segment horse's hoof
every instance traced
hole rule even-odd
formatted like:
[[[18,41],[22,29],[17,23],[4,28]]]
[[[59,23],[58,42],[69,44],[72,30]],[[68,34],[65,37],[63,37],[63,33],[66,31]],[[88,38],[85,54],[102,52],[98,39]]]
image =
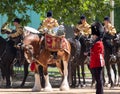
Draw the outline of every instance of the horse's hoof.
[[[107,84],[107,88],[108,86],[110,89],[111,85],[112,84]]]
[[[75,88],[76,86],[72,84],[73,85],[70,85],[71,88]]]
[[[23,88],[25,86],[22,84],[21,83],[20,88]]]
[[[44,90],[44,92],[52,92],[53,91],[51,87],[45,87]]]
[[[91,88],[95,87],[95,85],[97,84],[93,83],[91,84]]]
[[[34,88],[33,87],[32,92],[40,92],[42,90],[39,88]]]
[[[85,88],[86,86],[86,84],[84,84],[83,83],[82,88]]]
[[[114,85],[112,85],[111,84],[110,89],[113,89],[114,87]]]
[[[81,88],[82,88],[82,84],[80,84],[76,87]]]
[[[12,88],[12,86],[6,86],[6,88]]]
[[[60,91],[68,91],[70,89],[69,86],[63,85],[65,86],[62,86],[60,87]]]

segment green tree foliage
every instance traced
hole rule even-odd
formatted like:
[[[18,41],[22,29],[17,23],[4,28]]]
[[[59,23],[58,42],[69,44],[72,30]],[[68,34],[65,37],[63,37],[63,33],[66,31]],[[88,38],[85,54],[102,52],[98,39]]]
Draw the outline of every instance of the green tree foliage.
[[[19,14],[21,19],[22,17],[22,22],[25,24],[29,22],[30,22],[30,17],[27,13],[27,10],[32,10],[32,7],[30,6],[33,6],[36,0],[0,0],[0,14],[3,15],[7,15],[8,19],[7,21],[10,22],[16,17],[17,17]]]
[[[104,16],[109,15],[109,13],[111,10],[112,9],[110,5],[109,0],[40,0],[39,3],[36,3],[34,9],[37,13],[40,13],[42,18],[46,17],[45,16],[45,13],[50,10],[52,10],[54,15],[53,16],[61,22],[64,22],[66,24],[75,24],[79,21],[80,17],[80,15],[84,14],[85,15],[86,15],[89,22],[92,22],[94,20],[98,20],[102,21]]]
[[[111,10],[112,9],[109,3],[109,0],[0,0],[1,1],[0,6],[0,14],[4,15],[5,13],[8,17],[8,21],[10,21],[14,19],[18,14],[22,16],[21,17],[24,23],[26,23],[30,22],[30,18],[28,14],[27,16],[27,10],[33,10],[38,13],[40,13],[41,17],[40,19],[43,20],[45,18],[46,14],[46,12],[50,10],[53,11],[53,15],[59,22],[63,22],[68,25],[75,24],[79,21],[80,17],[82,14],[86,15],[89,22],[92,22],[94,20],[98,20],[102,21],[104,16],[107,15],[109,15],[109,13]],[[115,0],[115,3],[119,5],[120,4],[120,0]]]
[[[115,6],[115,12],[114,10],[115,16],[115,27],[117,30],[117,32],[120,32],[120,7],[117,3]]]

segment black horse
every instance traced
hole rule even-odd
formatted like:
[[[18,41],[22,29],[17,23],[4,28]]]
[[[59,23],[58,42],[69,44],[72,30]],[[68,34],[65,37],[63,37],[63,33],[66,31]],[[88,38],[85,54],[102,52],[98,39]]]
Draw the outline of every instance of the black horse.
[[[14,61],[16,54],[16,49],[14,47],[10,46],[8,42],[0,36],[0,66],[2,74],[3,80],[5,77],[6,81],[6,85],[7,89],[9,87],[11,87],[10,75],[11,77],[13,73],[13,67]]]
[[[74,38],[70,38],[67,40],[69,40],[71,47],[71,56],[69,62],[69,66],[68,71],[69,69],[68,73],[69,71],[69,77],[70,81],[69,82],[71,87],[76,87],[77,82],[76,79],[76,71],[78,76],[78,82],[79,80],[78,85],[79,86],[80,85],[81,87],[80,74],[79,61],[80,53],[81,49],[81,45],[79,41]]]
[[[78,67],[80,66],[81,67],[81,71],[82,75],[83,83],[80,82],[79,84],[81,84],[81,86],[86,86],[85,75],[85,68],[84,70],[85,66],[84,68],[85,62],[85,60],[88,58],[86,57],[88,56],[84,55],[84,51],[85,53],[87,49],[86,45],[87,46],[86,40],[89,39],[81,34],[80,35],[80,31],[76,28],[74,28],[74,32],[75,38],[76,39],[80,42],[81,46],[81,49],[80,54],[78,60],[78,62],[79,66]],[[79,68],[77,69],[80,70]],[[80,78],[79,77],[79,79],[80,79]]]
[[[117,36],[116,37],[113,42],[114,42],[115,50],[116,54],[115,52],[116,58],[115,57],[116,61],[116,62],[113,63],[117,63],[118,75],[118,83],[117,84],[119,87],[120,83],[120,33],[119,33],[115,35]]]
[[[22,50],[20,45],[19,44],[19,48],[15,47],[15,44],[19,42],[20,44],[21,40],[22,37],[21,36],[15,39],[11,39],[7,38],[8,39],[4,39],[1,37],[0,39],[1,51],[0,55],[1,54],[0,58],[0,62],[2,62],[0,66],[1,67],[1,71],[4,79],[6,77],[7,80],[6,87],[10,87],[11,86],[10,77],[8,76],[12,75],[13,68],[12,68],[14,64],[17,65],[24,65],[24,77],[22,82],[20,86],[23,87],[25,83],[28,73],[28,68],[29,64],[26,59],[25,59],[23,50]],[[14,29],[13,31],[8,28],[8,23],[7,23],[3,24],[3,25],[1,29],[1,33],[3,34],[7,34],[14,33],[15,31]],[[8,67],[10,68],[5,68],[7,67],[5,66],[3,66],[3,62],[8,63],[6,64],[7,66]],[[5,59],[7,58],[8,56],[10,60]],[[10,69],[9,70],[11,69],[11,71],[6,71],[6,70]],[[4,49],[5,48],[4,52],[2,52],[3,50],[1,49]],[[8,49],[10,50],[7,50]]]
[[[108,77],[108,84],[110,84],[112,88],[114,85],[115,82],[116,84],[117,74],[117,70],[115,66],[115,62],[114,64],[112,63],[111,62],[111,61],[113,57],[112,53],[113,54],[115,54],[115,51],[112,51],[115,49],[110,49],[116,47],[113,45],[115,45],[113,41],[114,41],[114,38],[110,39],[109,40],[110,35],[106,33],[105,33],[103,37],[103,41],[105,50],[105,58],[104,56],[106,68]],[[111,68],[112,68],[115,76],[114,77],[114,83],[111,76]]]

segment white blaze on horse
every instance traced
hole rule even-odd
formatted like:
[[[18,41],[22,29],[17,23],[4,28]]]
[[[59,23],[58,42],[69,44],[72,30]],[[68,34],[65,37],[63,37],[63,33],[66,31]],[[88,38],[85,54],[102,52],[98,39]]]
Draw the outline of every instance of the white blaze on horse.
[[[24,40],[23,41],[24,49],[25,51],[25,55],[27,59],[30,63],[35,62],[34,65],[35,63],[35,71],[34,69],[35,75],[35,83],[33,88],[32,91],[40,91],[41,89],[40,81],[38,71],[38,66],[41,65],[43,66],[43,70],[45,78],[45,89],[43,90],[48,91],[52,91],[52,87],[49,81],[49,77],[47,69],[48,69],[48,64],[56,64],[56,65],[60,71],[60,72],[63,76],[62,85],[61,83],[60,90],[69,90],[69,86],[67,76],[68,78],[68,63],[70,56],[71,48],[70,44],[67,39],[63,36],[53,36],[46,33],[44,37],[44,40],[36,34],[34,34],[30,33],[29,35],[25,36]],[[52,57],[51,51],[52,53],[56,52],[57,53],[57,57],[56,59]],[[60,32],[59,33],[60,35]]]

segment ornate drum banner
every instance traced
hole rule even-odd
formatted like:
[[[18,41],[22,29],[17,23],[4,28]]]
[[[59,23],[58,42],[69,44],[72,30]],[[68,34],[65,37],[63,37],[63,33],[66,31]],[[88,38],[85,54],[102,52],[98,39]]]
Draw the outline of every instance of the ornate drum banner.
[[[45,45],[46,49],[50,50],[51,51],[57,51],[61,49],[61,46],[62,38],[57,36],[53,36],[49,34],[45,34]]]

